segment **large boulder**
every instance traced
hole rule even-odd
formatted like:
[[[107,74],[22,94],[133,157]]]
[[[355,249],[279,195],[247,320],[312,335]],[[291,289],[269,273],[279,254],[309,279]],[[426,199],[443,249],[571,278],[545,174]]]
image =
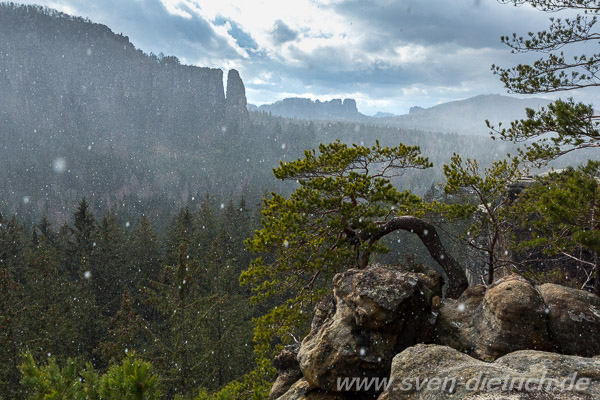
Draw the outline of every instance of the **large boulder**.
[[[338,390],[338,379],[362,377],[375,377],[388,376],[393,356],[412,344],[432,341],[435,318],[431,309],[432,301],[441,295],[441,276],[431,269],[410,270],[406,268],[373,265],[361,270],[354,269],[338,274],[334,278],[333,296],[318,308],[310,333],[302,342],[298,355],[298,359],[304,378],[310,387],[334,392]]]
[[[548,318],[548,327],[551,339],[552,350],[564,354],[572,354],[586,356],[600,355],[600,298],[591,293],[554,284],[545,284],[538,287],[546,305],[546,311]]]
[[[436,324],[435,343],[449,346],[483,360],[492,360],[514,351],[527,349],[553,351],[565,354],[588,356],[600,354],[600,338],[596,332],[600,332],[600,298],[587,292],[550,284],[536,286],[519,275],[515,274],[499,280],[489,287],[478,286],[470,288],[457,300],[447,299],[442,304]]]
[[[378,400],[480,399],[550,400],[565,399],[591,400],[600,398],[600,359],[570,356],[532,350],[524,350],[508,354],[491,363],[478,360],[447,346],[421,344],[411,347],[394,357],[387,388]]]

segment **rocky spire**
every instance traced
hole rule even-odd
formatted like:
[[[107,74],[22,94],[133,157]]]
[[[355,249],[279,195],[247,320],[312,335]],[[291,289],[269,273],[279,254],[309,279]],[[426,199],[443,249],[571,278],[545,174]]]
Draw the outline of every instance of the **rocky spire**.
[[[245,92],[245,88],[237,70],[232,69],[228,72],[226,96],[226,120],[232,127],[235,126],[242,132],[246,130],[249,124],[249,114],[247,108],[247,102]]]

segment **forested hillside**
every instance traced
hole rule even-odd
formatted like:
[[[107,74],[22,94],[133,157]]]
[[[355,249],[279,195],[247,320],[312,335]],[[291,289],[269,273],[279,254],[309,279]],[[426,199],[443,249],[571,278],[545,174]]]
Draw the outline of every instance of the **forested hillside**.
[[[303,150],[316,147],[319,142],[336,140],[372,143],[376,138],[389,145],[402,141],[420,145],[437,166],[449,159],[452,149],[469,149],[483,161],[494,159],[497,153],[485,151],[489,138],[475,139],[379,125],[288,120],[258,112],[248,115],[243,82],[235,70],[228,73],[227,97],[224,92],[221,70],[181,65],[175,57],[149,55],[134,47],[125,36],[114,34],[108,27],[39,7],[2,4],[0,8],[0,110],[0,209],[6,216],[15,212],[32,225],[44,215],[54,222],[66,221],[76,204],[85,196],[94,212],[101,214],[110,210],[128,219],[142,214],[153,215],[154,224],[164,228],[174,210],[208,193],[224,199],[244,195],[250,204],[256,204],[264,192],[276,187],[271,171],[281,160],[300,156]],[[439,167],[417,181],[408,176],[401,184],[422,193],[442,175]]]
[[[105,26],[43,8],[0,4],[0,161],[3,172],[0,198],[4,204],[19,204],[25,197],[30,209],[46,213],[53,219],[65,219],[72,205],[85,195],[97,207],[110,208],[132,195],[145,204],[160,196],[176,202],[195,191],[219,190],[212,176],[243,156],[248,146],[242,146],[227,159],[222,155],[235,143],[241,142],[248,121],[243,83],[235,70],[228,73],[229,99],[224,94],[222,70],[180,65],[177,58],[145,54],[121,35],[116,35]],[[241,193],[251,179],[246,182],[223,185],[222,193]],[[237,176],[229,167],[228,179]]]
[[[68,357],[90,363],[100,371],[132,354],[151,362],[162,378],[161,387],[168,399],[177,394],[195,393],[200,387],[215,390],[253,369],[251,319],[261,309],[248,307],[249,291],[238,286],[238,276],[250,261],[242,242],[257,223],[242,199],[221,204],[204,197],[198,210],[182,209],[170,224],[165,240],[159,238],[150,220],[144,217],[123,225],[112,213],[97,218],[92,215],[85,200],[78,205],[69,222],[61,226],[53,226],[43,218],[33,230],[27,229],[15,218],[0,218],[0,395],[2,399],[25,398],[24,388],[19,385],[22,376],[17,368],[27,350],[37,360],[55,359],[62,365]]]

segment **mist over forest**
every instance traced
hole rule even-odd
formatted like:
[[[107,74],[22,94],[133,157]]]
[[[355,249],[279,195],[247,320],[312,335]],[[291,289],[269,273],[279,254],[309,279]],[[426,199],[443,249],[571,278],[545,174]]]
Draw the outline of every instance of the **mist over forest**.
[[[469,336],[456,333],[455,317],[467,326],[484,320],[483,294],[494,287],[494,262],[512,262],[524,270],[536,267],[548,282],[558,282],[586,294],[568,294],[586,300],[596,282],[590,266],[599,264],[595,247],[596,213],[589,220],[577,219],[591,208],[582,195],[564,196],[559,203],[568,204],[570,232],[581,226],[576,245],[552,254],[538,230],[523,226],[525,211],[513,223],[472,225],[511,203],[535,181],[512,170],[506,154],[517,156],[522,144],[492,137],[486,120],[496,128],[526,117],[526,107],[541,112],[551,100],[486,94],[427,107],[414,106],[404,115],[382,112],[369,116],[359,112],[361,104],[352,98],[323,100],[295,97],[257,106],[248,103],[244,78],[239,71],[188,65],[169,53],[146,53],[127,37],[91,20],[40,6],[0,3],[0,399],[22,399],[64,385],[76,396],[96,389],[100,399],[135,398],[109,391],[128,380],[162,399],[267,399],[276,378],[301,378],[297,357],[303,338],[337,316],[341,293],[353,301],[410,288],[412,292],[396,302],[407,307],[390,317],[393,345],[431,343],[435,329],[437,344],[448,345],[486,362],[511,352],[485,348]],[[573,168],[589,158],[591,171],[600,157],[593,145],[526,172],[546,177],[565,168],[565,180],[575,188],[597,188],[594,178],[582,181]],[[519,349],[553,349],[565,355],[590,355],[598,344],[592,340],[588,352],[569,350],[566,334],[551,343],[549,332],[517,336],[536,339]],[[348,307],[359,315],[349,331],[359,344],[379,341],[358,333],[360,324],[378,327],[387,309],[365,323],[360,313],[374,312],[370,304]],[[489,235],[495,228],[511,240],[531,239],[538,248],[514,250],[495,236],[490,246]],[[497,168],[483,189],[505,196],[487,201],[476,188],[478,173]],[[456,301],[445,295],[466,288],[468,314],[456,314]],[[366,281],[393,285],[388,291],[351,293]],[[402,265],[399,283],[389,277],[380,264]],[[465,266],[455,288],[448,267]],[[537,275],[525,275],[529,290],[538,294]],[[460,175],[472,186],[464,185],[453,191],[452,179]],[[581,333],[597,329],[592,316],[582,324]],[[442,307],[448,326],[433,326]],[[398,316],[421,315],[418,322],[398,322]],[[536,305],[542,319],[556,310]],[[520,341],[501,337],[497,342],[511,345]],[[393,354],[385,361],[372,362],[390,367]],[[310,390],[326,390],[312,381]],[[581,332],[567,323],[564,331]],[[343,222],[329,216],[344,214]],[[550,191],[553,181],[543,181]]]
[[[490,143],[484,118],[507,120],[521,116],[524,101],[497,96],[471,99],[467,102],[444,105],[404,116],[350,120],[332,110],[330,122],[319,117],[309,122],[301,113],[289,114],[301,119],[282,118],[267,106],[248,114],[243,82],[236,71],[226,73],[227,97],[221,70],[183,65],[173,56],[146,54],[131,43],[126,36],[114,34],[108,27],[48,9],[1,4],[0,27],[2,52],[0,56],[0,119],[2,184],[0,188],[0,203],[6,216],[16,213],[32,224],[45,214],[51,221],[62,223],[68,219],[81,198],[86,197],[94,213],[115,212],[123,221],[142,214],[154,217],[156,223],[163,227],[176,209],[208,194],[220,200],[245,196],[249,204],[256,204],[266,191],[283,188],[270,171],[282,160],[295,159],[319,143],[340,140],[347,143],[372,144],[376,139],[387,146],[402,143],[420,146],[437,168],[407,175],[398,184],[420,194],[442,180],[441,167],[456,150],[486,163],[503,156],[512,147],[503,142]],[[414,122],[421,113],[425,122]],[[535,100],[526,104],[538,105]]]

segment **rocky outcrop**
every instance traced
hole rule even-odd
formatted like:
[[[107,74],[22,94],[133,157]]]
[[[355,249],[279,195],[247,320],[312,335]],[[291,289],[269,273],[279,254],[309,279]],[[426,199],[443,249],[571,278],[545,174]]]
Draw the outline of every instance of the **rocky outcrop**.
[[[290,389],[287,393],[277,399],[278,400],[373,400],[377,399],[377,395],[366,393],[353,393],[349,392],[341,393],[329,392],[313,387],[304,379],[299,379]]]
[[[552,351],[564,354],[587,356],[600,355],[600,341],[597,335],[600,330],[600,298],[592,294],[582,291],[551,284],[537,286],[516,274],[497,281],[486,290],[483,286],[470,287],[458,300],[445,299],[436,323],[436,343],[450,346],[482,360],[493,359],[518,350],[529,349]]]
[[[272,363],[277,370],[278,371],[276,380],[271,389],[269,396],[269,400],[277,399],[291,388],[292,385],[302,378],[302,374],[297,359],[298,345],[294,345],[292,346],[287,346],[276,355]]]
[[[546,305],[547,322],[551,341],[551,350],[559,353],[586,356],[600,356],[600,298],[591,293],[554,284],[545,284],[537,287]]]
[[[366,120],[366,116],[358,112],[355,99],[335,99],[328,101],[321,102],[320,100],[313,101],[307,98],[287,98],[272,104],[266,104],[259,107],[259,111],[269,112],[275,115],[290,118],[317,120],[349,120],[353,121]]]
[[[491,363],[480,361],[447,346],[421,344],[407,349],[394,358],[389,379],[389,386],[378,400],[463,399],[517,399],[526,400],[567,399],[600,399],[600,359],[569,356],[552,353],[528,350],[511,353]]]
[[[297,353],[284,350],[274,361],[280,373],[272,392],[272,398],[281,393],[279,400],[319,399],[368,399],[380,395],[379,400],[402,399],[505,399],[528,400],[563,399],[600,399],[600,299],[593,294],[552,284],[536,285],[519,275],[512,275],[499,280],[489,287],[477,286],[467,289],[457,300],[447,299],[441,302],[441,276],[434,271],[420,267],[416,269],[371,265],[364,269],[353,269],[336,275],[333,281],[334,291],[316,306],[310,333],[303,341]],[[554,387],[555,382],[571,384],[575,372],[577,379],[588,379],[586,387]],[[545,379],[543,387],[534,390],[522,389],[527,379],[533,384]],[[444,377],[454,381],[455,385],[442,387]],[[488,390],[488,381],[492,386],[496,390]]]
[[[225,106],[225,113],[228,123],[233,124],[242,132],[248,128],[249,124],[249,113],[247,107],[247,102],[244,85],[237,70],[231,69],[228,73]]]
[[[326,299],[317,308],[311,331],[303,341],[298,354],[298,360],[304,377],[310,386],[336,392],[338,378],[353,377],[378,377],[387,375],[393,356],[403,349],[416,343],[432,340],[434,318],[430,308],[434,297],[441,296],[441,276],[431,269],[412,271],[399,267],[387,267],[379,265],[372,265],[363,270],[354,269],[338,274],[334,278],[333,298]]]

